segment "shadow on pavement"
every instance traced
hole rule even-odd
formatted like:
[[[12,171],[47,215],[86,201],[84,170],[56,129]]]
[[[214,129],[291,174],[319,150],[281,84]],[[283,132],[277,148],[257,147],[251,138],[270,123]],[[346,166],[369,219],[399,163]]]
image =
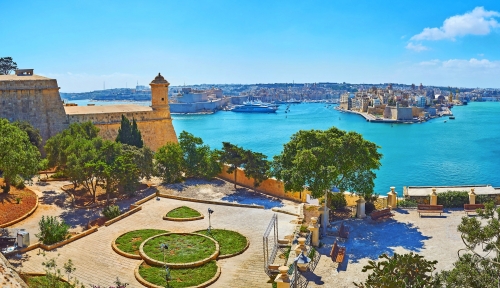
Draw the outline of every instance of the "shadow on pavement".
[[[223,186],[227,183],[226,182],[220,179],[216,179],[208,180],[197,178],[189,178],[184,181],[184,182],[180,183],[170,184],[161,184],[161,186],[167,189],[171,189],[180,192],[185,189],[193,186],[202,185],[213,185],[218,187]]]
[[[279,199],[263,194],[255,192],[245,188],[238,188],[235,193],[225,196],[220,200],[231,202],[235,202],[239,204],[256,205],[260,205],[265,207],[265,209],[271,209],[277,207],[282,207],[285,205]]]

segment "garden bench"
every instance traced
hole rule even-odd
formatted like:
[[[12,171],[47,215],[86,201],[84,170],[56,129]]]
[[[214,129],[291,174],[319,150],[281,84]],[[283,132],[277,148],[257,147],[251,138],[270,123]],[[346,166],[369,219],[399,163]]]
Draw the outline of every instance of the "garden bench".
[[[342,263],[345,255],[346,249],[346,247],[337,245],[337,242],[335,241],[332,247],[330,254],[330,256],[334,262],[338,263]]]
[[[419,213],[419,217],[421,217],[421,213],[439,213],[441,217],[441,213],[443,213],[443,205],[433,205],[419,204],[417,207],[417,212]]]
[[[344,225],[344,222],[342,222],[342,223],[339,230],[339,237],[344,238],[346,238],[347,239],[349,234],[348,227]]]
[[[380,210],[372,211],[370,215],[372,220],[376,220],[380,218],[385,218],[394,216],[394,214],[392,214],[390,208]]]
[[[464,210],[467,215],[469,214],[467,213],[475,213],[476,211],[476,209],[483,209],[484,211],[485,207],[484,204],[464,204]]]

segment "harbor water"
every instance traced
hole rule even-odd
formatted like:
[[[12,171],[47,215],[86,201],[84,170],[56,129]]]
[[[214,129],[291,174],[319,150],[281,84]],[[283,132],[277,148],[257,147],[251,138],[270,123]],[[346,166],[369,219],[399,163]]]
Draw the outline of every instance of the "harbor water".
[[[397,193],[401,194],[404,186],[443,186],[481,184],[490,184],[495,187],[500,186],[500,119],[500,102],[473,102],[468,105],[451,108],[455,118],[442,117],[419,124],[399,124],[369,123],[359,115],[344,113],[332,109],[336,106],[323,103],[306,103],[291,105],[281,105],[276,113],[265,114],[240,113],[220,111],[209,115],[173,115],[173,125],[178,135],[184,130],[202,138],[204,142],[214,148],[220,149],[224,140],[251,150],[263,153],[271,159],[282,151],[283,146],[293,134],[302,129],[327,129],[333,126],[343,130],[359,132],[366,139],[377,144],[383,156],[381,169],[376,171],[375,192],[385,195],[391,186],[395,186]]]

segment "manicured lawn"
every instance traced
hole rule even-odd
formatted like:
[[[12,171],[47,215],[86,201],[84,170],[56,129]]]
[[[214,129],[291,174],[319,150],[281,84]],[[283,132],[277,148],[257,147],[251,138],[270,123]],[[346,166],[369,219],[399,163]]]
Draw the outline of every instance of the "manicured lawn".
[[[202,215],[197,211],[189,207],[185,206],[181,206],[170,211],[166,214],[167,217],[176,218],[187,218],[198,217]]]
[[[19,218],[29,212],[36,204],[36,195],[31,191],[27,189],[18,189],[12,185],[9,193],[1,193],[0,189],[0,225],[7,223]],[[3,180],[4,179],[0,179],[0,186],[4,185]],[[19,204],[16,203],[19,199]]]
[[[189,287],[198,285],[207,281],[216,275],[217,269],[216,261],[211,261],[199,267],[182,269],[170,269],[170,278],[169,283],[170,287]],[[139,274],[146,280],[151,283],[161,286],[166,286],[165,273],[165,269],[162,267],[158,267],[150,266],[144,263],[139,268]]]
[[[166,243],[168,247],[165,260],[168,263],[187,263],[201,260],[207,258],[215,252],[216,247],[214,242],[204,237],[197,235],[191,235],[171,234],[169,235],[156,237],[148,241],[144,244],[144,252],[151,258],[159,261],[163,261],[163,253],[160,248],[161,243]]]
[[[141,230],[137,230],[131,231],[117,238],[115,243],[117,247],[122,251],[126,253],[132,254],[139,255],[139,247],[142,242],[148,238],[152,236],[169,232],[164,230],[150,229],[143,229]]]
[[[202,230],[195,232],[204,235],[211,237],[219,243],[220,247],[220,254],[221,256],[225,255],[232,254],[242,251],[246,247],[247,243],[247,239],[241,234],[237,232],[229,230],[217,229],[212,229],[210,234],[208,234],[207,230]]]

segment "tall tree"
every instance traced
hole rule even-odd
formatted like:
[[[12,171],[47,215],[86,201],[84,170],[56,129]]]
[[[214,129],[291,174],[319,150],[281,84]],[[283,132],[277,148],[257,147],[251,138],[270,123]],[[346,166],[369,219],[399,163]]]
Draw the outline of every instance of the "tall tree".
[[[454,268],[449,271],[443,271],[440,276],[448,287],[495,288],[500,287],[500,207],[497,207],[491,202],[485,204],[484,211],[478,210],[478,217],[463,217],[458,229],[465,247],[458,250],[459,260],[454,263]]]
[[[183,163],[183,153],[181,148],[178,143],[167,143],[167,144],[159,148],[155,155],[155,170],[158,177],[162,178],[165,183],[174,183],[182,181]]]
[[[244,173],[247,178],[253,178],[254,182],[253,185],[254,189],[259,186],[264,180],[268,179],[268,174],[270,167],[270,163],[267,159],[267,156],[263,154],[258,152],[254,152],[250,150],[244,151],[245,156],[245,160]]]
[[[274,157],[272,165],[272,174],[278,179],[284,181],[285,191],[301,192],[307,184],[313,197],[318,198],[334,186],[343,191],[350,191],[364,195],[373,193],[375,174],[372,170],[379,169],[382,155],[376,150],[380,147],[370,141],[364,140],[362,136],[355,132],[346,132],[333,127],[327,130],[316,130],[300,131],[293,135],[290,141],[286,143],[280,155]]]
[[[236,145],[232,144],[228,142],[222,142],[223,146],[220,156],[220,161],[225,164],[230,165],[226,172],[229,173],[234,173],[234,187],[236,190],[237,173],[237,169],[241,167],[245,163],[245,159],[244,150],[240,147]]]
[[[22,130],[15,125],[11,124],[8,120],[0,118],[0,171],[3,171],[3,176],[5,184],[3,191],[7,193],[10,191],[10,186],[13,180],[18,176],[22,177],[24,179],[30,179],[37,173],[40,160],[40,153],[38,150],[30,141],[27,133]]]
[[[118,134],[116,138],[116,142],[118,142],[138,147],[139,148],[143,148],[143,142],[141,134],[137,126],[135,119],[134,118],[131,124],[129,120],[125,115],[122,115],[121,125],[118,131]]]
[[[17,69],[17,63],[13,61],[12,57],[4,57],[0,58],[0,75],[7,75],[11,73],[13,71]]]
[[[213,150],[212,151],[208,145],[204,145],[202,139],[194,136],[194,135],[185,131],[182,131],[179,137],[179,144],[183,151],[184,167],[184,171],[187,177],[202,177],[208,179],[212,178],[218,174],[221,170],[218,160],[218,151]]]
[[[34,128],[29,122],[25,121],[16,121],[12,123],[27,133],[31,143],[37,148],[41,148],[42,142],[42,138],[39,129]]]

